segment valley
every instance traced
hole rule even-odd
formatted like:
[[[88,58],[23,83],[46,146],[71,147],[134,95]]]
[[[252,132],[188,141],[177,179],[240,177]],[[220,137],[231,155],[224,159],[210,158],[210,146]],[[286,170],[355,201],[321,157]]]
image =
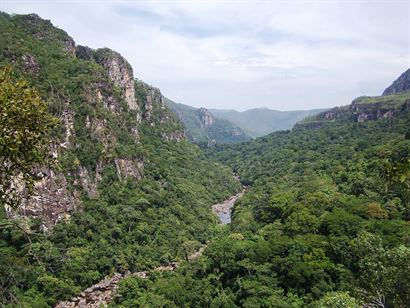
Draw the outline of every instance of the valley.
[[[64,301],[57,304],[55,308],[83,307],[98,308],[102,305],[105,306],[112,301],[119,283],[123,279],[131,276],[146,279],[153,273],[158,273],[176,270],[180,265],[177,261],[169,264],[160,266],[149,271],[144,271],[133,273],[127,272],[123,274],[117,273],[88,288],[69,301]],[[234,204],[239,198],[243,196],[244,191],[230,197],[222,203],[212,205],[212,212],[219,217],[220,223],[225,224],[230,223],[230,218],[231,210]],[[186,262],[189,262],[201,257],[203,252],[206,248],[206,244],[201,246],[195,251],[191,255],[187,256]]]
[[[108,48],[91,48],[79,45],[64,31],[36,14],[21,15],[0,13],[0,179],[0,307],[255,307],[312,308],[407,307],[410,300],[410,83],[410,69],[405,72],[379,96],[361,96],[341,107],[285,113],[257,108],[239,115],[233,111],[198,109],[170,101],[156,88],[135,77],[138,73],[121,54]],[[43,147],[32,142],[42,137]],[[44,126],[41,134],[35,129]]]
[[[215,115],[215,117],[227,120],[240,127],[249,135],[253,138],[261,137],[276,131],[292,129],[295,124],[307,117],[315,115],[325,111],[325,109],[299,110],[289,111],[274,110],[267,108],[255,108],[239,112],[235,110],[211,109],[210,112]]]
[[[223,224],[227,224],[231,222],[231,217],[232,209],[236,201],[244,195],[245,191],[245,189],[243,189],[243,190],[235,195],[232,196],[228,199],[221,203],[216,204],[212,205],[212,209],[213,213],[219,217],[221,223]]]
[[[214,116],[210,111],[205,108],[201,108],[197,109],[186,105],[176,103],[166,98],[166,103],[169,108],[176,113],[185,127],[188,139],[192,142],[203,146],[210,147],[216,144],[235,143],[248,141],[252,138],[239,127],[224,119],[214,117]]]

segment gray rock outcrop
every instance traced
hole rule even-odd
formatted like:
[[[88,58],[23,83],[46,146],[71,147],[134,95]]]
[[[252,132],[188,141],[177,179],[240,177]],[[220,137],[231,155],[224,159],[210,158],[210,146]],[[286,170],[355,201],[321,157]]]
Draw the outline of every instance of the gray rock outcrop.
[[[144,175],[144,157],[131,151],[118,151],[125,142],[132,148],[140,145],[139,127],[148,124],[158,137],[166,141],[181,141],[186,139],[183,128],[175,115],[167,109],[160,90],[134,78],[132,66],[118,53],[108,48],[94,49],[83,46],[77,46],[72,38],[64,31],[53,26],[51,22],[34,14],[14,16],[30,30],[30,38],[45,46],[55,48],[61,58],[66,60],[66,65],[53,67],[61,80],[70,80],[70,89],[57,83],[53,84],[57,78],[50,78],[42,94],[50,106],[54,115],[59,118],[60,124],[52,142],[49,153],[56,163],[49,167],[39,166],[35,170],[39,175],[32,195],[28,196],[29,191],[17,177],[15,185],[22,197],[21,207],[17,210],[7,208],[8,217],[18,217],[41,218],[44,230],[49,230],[60,220],[69,218],[74,210],[82,209],[81,198],[84,194],[91,198],[99,198],[98,185],[101,181],[106,167],[114,167],[119,181],[130,178],[139,181]],[[16,63],[29,76],[44,74],[41,78],[56,77],[48,76],[47,63],[44,59],[44,55],[37,53],[33,50],[19,55],[9,54],[10,61]]]
[[[108,49],[104,49],[100,50],[97,50],[98,56],[96,57],[97,63],[101,64],[107,71],[110,78],[114,83],[117,86],[122,90],[124,99],[127,103],[128,107],[132,110],[137,110],[138,106],[135,99],[135,95],[134,82],[133,71],[131,65],[118,53]]]
[[[205,128],[209,127],[213,125],[214,121],[213,115],[205,108],[199,108],[197,112],[199,118],[201,122],[202,127],[206,127]]]
[[[400,75],[400,77],[393,82],[392,85],[385,89],[382,95],[384,96],[403,92],[408,91],[410,91],[410,69],[409,69]]]
[[[133,69],[126,59],[122,57],[119,53],[107,48],[103,48],[95,50],[85,46],[77,46],[76,55],[79,58],[90,61],[94,61],[104,67],[109,77],[114,84],[116,86],[122,90],[122,95],[128,106],[132,110],[139,110],[135,97]]]

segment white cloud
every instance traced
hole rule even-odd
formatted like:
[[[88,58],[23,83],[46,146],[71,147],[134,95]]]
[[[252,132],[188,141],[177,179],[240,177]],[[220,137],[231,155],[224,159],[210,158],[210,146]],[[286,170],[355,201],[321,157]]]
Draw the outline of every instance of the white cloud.
[[[408,45],[409,25],[408,1],[270,1],[51,1],[37,1],[1,0],[0,9],[10,13],[36,13],[68,32],[78,43],[96,48],[106,46],[118,51],[128,59],[134,68],[135,76],[159,87],[166,96],[179,102],[196,106],[242,109],[265,106],[276,109],[305,109],[346,104],[359,95],[377,95],[403,71],[410,66]]]

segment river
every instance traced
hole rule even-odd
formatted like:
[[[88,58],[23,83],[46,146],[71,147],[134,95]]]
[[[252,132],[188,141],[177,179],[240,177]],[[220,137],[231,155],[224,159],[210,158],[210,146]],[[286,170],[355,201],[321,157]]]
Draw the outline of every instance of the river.
[[[221,203],[215,204],[212,207],[212,212],[218,216],[220,220],[221,224],[227,224],[231,222],[231,214],[233,206],[237,200],[243,196],[244,192],[244,190],[235,195],[226,200]]]

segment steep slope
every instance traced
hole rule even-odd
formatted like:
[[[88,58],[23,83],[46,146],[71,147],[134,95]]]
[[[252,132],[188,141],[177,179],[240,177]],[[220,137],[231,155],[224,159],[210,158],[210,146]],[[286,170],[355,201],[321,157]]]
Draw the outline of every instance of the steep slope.
[[[333,108],[327,111],[314,116],[308,117],[295,125],[295,128],[304,127],[310,127],[317,128],[330,122],[336,121],[341,122],[363,122],[372,120],[391,119],[400,115],[410,108],[410,93],[404,93],[375,97],[369,97],[365,96],[357,98],[348,106],[338,107]]]
[[[252,186],[234,206],[231,233],[214,240],[205,250],[203,259],[192,265],[188,265],[172,274],[146,283],[132,276],[122,283],[116,303],[120,305],[149,306],[157,302],[165,302],[172,306],[259,307],[407,307],[410,300],[410,224],[410,94],[356,99],[351,105],[322,113],[288,131],[277,132],[242,144],[217,146],[209,150],[210,155],[231,166],[241,177],[243,183]],[[143,292],[144,296],[133,296]]]
[[[255,109],[252,109],[241,112],[233,110],[223,110],[213,109],[209,110],[215,115],[215,117],[227,120],[240,127],[248,134],[253,137],[260,137],[278,130],[282,130],[291,129],[296,123],[304,118],[318,113],[325,110],[323,109],[318,109],[302,111],[279,111],[266,108],[259,108]]]
[[[166,103],[179,117],[185,126],[188,139],[195,143],[208,145],[228,143],[234,143],[248,141],[251,139],[242,129],[223,119],[215,118],[211,112],[204,108],[199,108],[199,109],[185,105],[176,103],[166,98]]]
[[[397,79],[387,88],[385,90],[382,95],[387,95],[404,92],[406,91],[410,91],[410,69],[406,71]]]
[[[140,271],[183,258],[186,245],[205,243],[217,223],[210,206],[240,189],[240,185],[232,177],[229,169],[206,158],[198,147],[187,142],[182,125],[175,114],[166,107],[160,91],[134,78],[131,66],[121,55],[107,48],[93,50],[76,44],[66,33],[34,14],[11,16],[0,12],[0,67],[10,64],[17,77],[24,77],[37,89],[48,104],[50,112],[60,120],[60,125],[53,133],[53,144],[50,150],[56,160],[54,167],[38,166],[40,180],[36,183],[35,194],[23,201],[21,208],[16,212],[0,203],[0,222],[0,240],[0,304],[49,307],[59,300],[67,299],[113,272]]]

